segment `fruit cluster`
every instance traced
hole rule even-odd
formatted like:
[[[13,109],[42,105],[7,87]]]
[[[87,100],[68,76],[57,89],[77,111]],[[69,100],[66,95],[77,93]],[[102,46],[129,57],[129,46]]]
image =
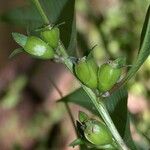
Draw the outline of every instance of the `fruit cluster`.
[[[91,52],[88,57],[84,57],[78,61],[75,65],[74,70],[77,77],[80,81],[88,87],[94,89],[98,89],[100,93],[103,93],[111,89],[116,83],[119,79],[121,75],[122,71],[122,67],[124,66],[125,62],[124,56],[115,60],[104,64],[99,67],[95,61],[95,60],[91,54]],[[33,36],[35,35],[30,36],[26,36],[22,34],[18,33],[14,33],[12,34],[15,41],[22,47],[23,51],[24,51],[37,58],[44,59],[50,59],[54,58],[55,54],[55,51],[58,47],[60,39],[60,32],[58,27],[57,26],[51,27],[50,25],[39,30],[39,36]]]
[[[100,66],[98,66],[94,58],[90,54],[88,57],[84,57],[82,58],[76,63],[74,68],[75,72],[76,75],[79,80],[88,87],[94,89],[98,89],[100,93],[106,92],[107,91],[111,89],[117,82],[120,78],[122,71],[122,67],[126,66],[125,65],[125,58],[123,57],[117,58],[117,59],[113,61],[109,61]]]
[[[54,58],[55,50],[56,49],[57,49],[59,43],[60,33],[60,32],[58,27],[53,27],[47,26],[47,27],[40,29],[40,33],[38,38],[38,36],[26,36],[22,34],[18,33],[12,33],[14,40],[22,47],[24,51],[35,57],[42,59],[50,59]]]

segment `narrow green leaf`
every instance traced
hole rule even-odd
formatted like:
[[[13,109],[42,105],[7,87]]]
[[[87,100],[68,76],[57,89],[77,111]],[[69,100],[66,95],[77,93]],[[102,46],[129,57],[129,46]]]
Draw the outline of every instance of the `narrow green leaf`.
[[[148,26],[150,14],[150,6],[149,6],[147,11],[145,19],[142,30],[141,34],[140,47],[140,49],[143,43],[146,32]]]
[[[44,11],[48,17],[51,23],[54,24],[58,21],[58,19],[62,12],[64,7],[66,6],[69,1],[70,0],[60,0],[62,1],[58,0],[40,0],[40,5],[41,3],[43,10],[44,8]]]
[[[136,71],[137,72],[144,62],[148,57],[150,53],[150,5],[149,8],[148,8],[145,20],[143,27],[143,28],[141,36],[141,45],[140,50],[136,59],[133,65],[129,71],[127,75],[123,81],[123,83],[126,83],[131,77],[135,75]]]
[[[67,96],[60,100],[61,101],[67,102],[71,102],[81,106],[89,110],[95,114],[98,115],[98,113],[96,109],[93,105],[93,104],[88,96],[82,88],[78,89],[73,92]]]
[[[42,19],[40,15],[38,13],[34,6],[30,6],[28,5],[26,6],[25,6],[17,8],[11,9],[6,12],[5,12],[1,15],[0,16],[0,21],[3,22],[4,22],[17,26],[27,27],[29,25],[33,26],[34,23],[34,27],[37,26],[35,27],[40,27],[42,24]]]
[[[19,54],[25,51],[21,48],[18,48],[14,50],[9,56],[10,59]]]
[[[130,119],[129,112],[127,112],[127,117],[125,129],[124,139],[126,142],[126,144],[130,146],[131,150],[133,149],[134,150],[138,149],[137,148],[137,147],[133,142],[131,133],[130,128]]]
[[[27,41],[27,36],[24,35],[19,33],[12,33],[12,36],[13,38],[16,42],[17,43],[22,47],[24,47]]]

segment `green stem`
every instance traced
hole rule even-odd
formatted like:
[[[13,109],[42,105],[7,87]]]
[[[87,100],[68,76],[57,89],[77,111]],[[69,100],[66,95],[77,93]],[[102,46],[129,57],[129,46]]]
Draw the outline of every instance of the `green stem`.
[[[102,117],[106,124],[113,136],[117,144],[120,149],[121,150],[129,150],[121,137],[116,128],[106,108],[103,102],[102,101],[98,101],[96,96],[94,92],[89,88],[85,86],[81,83],[81,85],[82,87],[90,98],[93,104],[99,113],[101,117]],[[73,73],[73,66],[72,62],[68,59],[68,56],[63,45],[61,43],[60,48],[60,49],[63,59],[64,57],[64,63],[71,72]]]
[[[37,9],[39,12],[45,24],[48,25],[50,24],[49,20],[44,11],[39,1],[40,0],[32,0],[35,5],[37,8]]]
[[[72,123],[77,137],[78,137],[78,133],[74,119],[70,108],[68,104],[68,103],[65,102],[65,106],[69,115],[70,119]]]
[[[72,113],[69,107],[68,103],[64,103],[69,116],[72,123],[77,136],[78,136],[78,134],[75,123]],[[63,98],[63,94],[62,93],[53,80],[50,78],[50,80],[52,84],[57,91],[61,98]]]
[[[45,24],[48,25],[50,24],[49,20],[44,11],[39,1],[40,0],[32,0],[35,5],[37,8],[37,9],[39,12]],[[77,136],[78,134],[75,123],[72,113],[69,107],[68,103],[65,103],[65,106],[68,113],[71,121],[75,130],[76,134]],[[51,82],[58,92],[61,98],[63,97],[62,93],[57,86],[53,81],[52,79]],[[64,54],[63,54],[63,55],[67,56]]]

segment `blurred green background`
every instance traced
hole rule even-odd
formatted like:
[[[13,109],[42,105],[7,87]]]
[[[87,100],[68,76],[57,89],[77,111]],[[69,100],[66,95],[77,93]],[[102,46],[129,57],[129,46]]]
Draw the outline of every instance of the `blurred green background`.
[[[13,49],[17,47],[11,37],[11,32],[16,31],[25,33],[27,31],[21,26],[16,26],[17,22],[14,23],[6,13],[11,9],[29,4],[23,0],[15,0],[11,1],[7,0],[3,1],[1,0],[0,3],[0,65],[0,150],[73,150],[67,145],[75,138],[75,134],[72,125],[65,109],[64,104],[55,102],[60,98],[59,93],[55,87],[56,84],[63,95],[66,95],[78,86],[75,79],[63,65],[48,61],[36,60],[25,54],[19,55],[12,59],[8,58]],[[76,51],[72,53],[79,57],[86,55],[93,46],[96,45],[95,50],[102,53],[96,53],[96,55],[103,62],[121,55],[127,55],[127,64],[132,64],[137,54],[140,41],[140,35],[147,8],[150,1],[146,0],[76,0],[76,12],[77,42]],[[129,95],[128,102],[128,106],[131,116],[131,130],[133,138],[140,150],[148,150],[150,147],[150,69],[150,57],[149,57],[133,79],[128,84],[128,89]],[[77,111],[83,109],[75,105],[71,105],[71,109],[75,118],[77,118]],[[10,15],[18,16],[20,14],[16,13]]]

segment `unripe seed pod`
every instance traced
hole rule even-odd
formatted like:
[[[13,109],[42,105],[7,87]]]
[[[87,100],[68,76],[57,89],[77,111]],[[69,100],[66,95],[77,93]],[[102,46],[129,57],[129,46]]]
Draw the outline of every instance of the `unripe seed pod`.
[[[97,88],[97,70],[98,68],[96,64],[93,59],[86,59],[84,58],[80,60],[75,66],[75,71],[76,75],[81,82],[90,88]]]
[[[54,57],[54,52],[53,48],[52,48],[39,38],[34,36],[31,36],[27,38],[27,41],[24,47],[24,50],[30,54],[36,57],[43,59],[49,59]]]
[[[54,51],[52,47],[51,47],[42,40],[39,38],[35,36],[26,36],[22,34],[18,33],[12,33],[14,39],[25,51],[33,56],[34,56],[41,59],[50,59],[54,57]]]
[[[119,79],[121,75],[122,69],[120,68],[115,67],[111,64],[105,63],[107,64],[104,64],[99,68],[98,73],[98,88],[100,92],[105,92],[109,90],[116,84]]]
[[[60,36],[60,32],[58,27],[55,27],[51,28],[47,28],[43,31],[41,31],[41,32],[40,35],[41,33],[41,38],[53,48],[57,48],[58,46]]]
[[[106,126],[101,122],[96,120],[90,119],[90,120],[86,122],[84,131],[84,135],[85,137],[88,141],[96,146],[101,146],[109,144],[112,144],[113,140],[112,136],[110,132]]]

